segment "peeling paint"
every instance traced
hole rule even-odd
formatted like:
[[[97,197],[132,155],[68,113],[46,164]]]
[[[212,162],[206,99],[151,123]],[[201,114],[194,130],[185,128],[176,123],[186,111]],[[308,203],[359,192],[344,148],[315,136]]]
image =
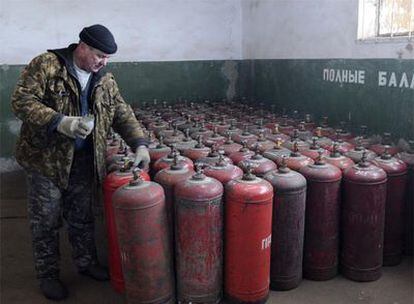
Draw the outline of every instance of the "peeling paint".
[[[221,71],[224,75],[228,81],[228,86],[226,92],[227,101],[228,100],[233,100],[236,94],[236,86],[237,80],[239,75],[238,74],[237,65],[235,61],[226,61],[222,67]]]

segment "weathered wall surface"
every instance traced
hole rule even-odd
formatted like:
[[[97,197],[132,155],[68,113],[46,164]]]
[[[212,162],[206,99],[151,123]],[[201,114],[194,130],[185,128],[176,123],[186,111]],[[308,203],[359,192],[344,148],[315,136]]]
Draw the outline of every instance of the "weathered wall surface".
[[[347,58],[393,58],[414,59],[414,41],[391,41],[378,43],[357,41],[358,14],[358,0],[248,0],[241,1],[242,9],[242,57],[250,59],[282,59]]]

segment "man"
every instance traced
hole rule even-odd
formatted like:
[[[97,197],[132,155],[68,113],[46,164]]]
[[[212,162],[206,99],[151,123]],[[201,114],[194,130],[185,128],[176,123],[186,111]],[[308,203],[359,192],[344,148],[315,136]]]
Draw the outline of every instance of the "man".
[[[16,116],[23,121],[20,135],[16,148],[16,160],[27,170],[28,182],[28,211],[32,236],[35,267],[42,291],[45,297],[54,300],[62,300],[68,296],[68,291],[59,278],[59,230],[63,217],[67,221],[69,239],[73,250],[73,258],[80,273],[101,281],[108,280],[107,269],[98,264],[94,235],[94,220],[91,206],[94,189],[93,185],[101,183],[105,175],[105,161],[106,137],[111,127],[120,134],[136,154],[135,165],[147,166],[150,160],[143,132],[130,107],[121,96],[113,75],[102,70],[108,62],[109,57],[117,51],[117,45],[111,32],[104,26],[98,24],[83,28],[79,35],[80,39],[79,44],[73,44],[66,48],[51,50],[34,58],[22,73],[12,97],[12,108]]]

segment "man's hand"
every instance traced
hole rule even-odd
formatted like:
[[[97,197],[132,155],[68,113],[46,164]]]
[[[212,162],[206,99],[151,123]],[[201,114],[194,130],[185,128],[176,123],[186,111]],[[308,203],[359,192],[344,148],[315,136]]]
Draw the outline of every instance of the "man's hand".
[[[88,123],[81,118],[83,117],[77,116],[64,116],[57,127],[57,131],[73,139],[77,137],[84,139],[91,133],[93,128],[93,124]]]
[[[135,155],[134,166],[138,166],[140,168],[148,168],[149,166],[150,160],[150,156],[148,150],[146,146],[139,146],[136,150]]]

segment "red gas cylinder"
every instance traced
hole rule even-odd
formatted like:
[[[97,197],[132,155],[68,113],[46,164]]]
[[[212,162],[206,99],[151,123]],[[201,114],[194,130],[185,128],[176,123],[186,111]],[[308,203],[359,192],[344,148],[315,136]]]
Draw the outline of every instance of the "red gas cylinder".
[[[328,117],[324,116],[326,117],[322,117],[321,127],[320,128],[321,134],[323,137],[327,137],[329,138],[335,135],[335,130],[331,127],[329,127],[328,121]]]
[[[180,153],[183,154],[185,150],[195,147],[195,146],[197,143],[197,141],[193,139],[189,136],[189,129],[186,129],[185,132],[185,136],[181,141],[176,143],[175,146]]]
[[[262,179],[256,177],[250,173],[246,173],[242,179],[233,180],[226,184],[225,191],[226,198],[225,209],[225,218],[226,222],[225,233],[225,280],[224,289],[227,300],[231,303],[263,303],[267,300],[269,292],[269,283],[271,243],[273,189],[270,183]]]
[[[252,173],[257,176],[259,177],[263,177],[267,172],[277,169],[275,162],[271,161],[272,160],[266,158],[259,154],[257,145],[256,148],[256,154],[254,155],[249,159],[240,161],[237,165],[242,169],[245,171],[249,165],[250,166],[252,167]]]
[[[234,142],[231,138],[231,134],[229,133],[227,133],[227,139],[224,143],[224,144],[220,146],[220,150],[221,148],[224,152],[224,154],[229,156],[230,155],[235,152],[239,151],[243,146],[240,144]]]
[[[403,161],[407,164],[408,168],[408,180],[405,197],[406,198],[405,207],[405,218],[404,247],[404,253],[407,255],[413,255],[414,249],[414,212],[414,141],[409,141],[410,147],[407,152],[401,152],[396,155],[397,158]]]
[[[139,180],[134,170],[134,180],[115,191],[113,198],[113,204],[123,271],[125,283],[126,298],[128,303],[165,303],[174,299],[174,285],[168,225],[164,192],[162,187],[156,183]]]
[[[321,145],[321,147],[331,152],[332,152],[333,148],[334,143],[335,144],[337,145],[336,150],[337,151],[342,154],[344,154],[351,150],[355,148],[356,147],[352,144],[348,142],[343,141],[342,139],[338,138],[336,142],[334,142],[330,145]]]
[[[342,173],[340,169],[322,161],[322,151],[315,163],[301,168],[299,172],[304,175],[307,181],[307,192],[306,211],[303,272],[305,278],[313,280],[327,280],[332,278],[337,274],[338,266],[340,208],[341,186]]]
[[[212,146],[214,147],[211,147],[211,151],[207,156],[203,157],[197,159],[195,163],[208,165],[215,164],[219,161],[220,157],[220,154],[224,154],[223,151],[218,151],[216,146]],[[231,159],[225,156],[223,156],[223,159],[227,162],[231,164],[233,163]]]
[[[108,260],[111,285],[116,292],[121,293],[125,291],[123,275],[122,270],[120,253],[116,231],[115,218],[112,203],[112,195],[118,188],[128,183],[132,179],[133,175],[130,169],[130,163],[126,163],[120,170],[108,174],[105,179],[103,184],[104,202],[104,210],[108,244]],[[145,171],[138,171],[141,179],[148,181],[151,179]]]
[[[386,147],[387,149],[387,153],[393,156],[399,152],[400,151],[399,148],[391,143],[391,133],[387,133],[387,132],[383,134],[382,143],[380,144],[375,144],[371,145],[369,149],[378,155],[382,155],[385,151]]]
[[[175,238],[176,260],[177,294],[178,303],[218,303],[221,299],[222,295],[223,239],[223,187],[220,182],[201,173],[199,165],[196,174],[191,178],[177,184],[175,188]]]
[[[301,168],[314,163],[314,161],[310,158],[299,153],[297,145],[294,145],[293,149],[294,149],[286,159],[286,165],[291,169],[297,171],[299,171]],[[281,157],[275,162],[279,165],[281,162],[283,157]]]
[[[223,184],[225,184],[231,180],[241,178],[243,175],[243,170],[238,167],[225,161],[222,155],[220,155],[219,161],[215,164],[206,167],[204,171],[205,175],[214,178],[218,180]]]
[[[308,149],[305,149],[301,150],[301,154],[315,160],[319,157],[319,152],[322,151],[322,155],[324,156],[328,156],[329,154],[330,153],[326,150],[320,147],[317,143],[317,137],[313,137],[312,139],[312,143]]]
[[[173,162],[171,166],[163,169],[157,172],[154,178],[154,181],[160,184],[164,188],[164,192],[166,197],[166,201],[167,215],[170,225],[170,231],[173,232],[174,230],[174,189],[177,184],[182,181],[186,180],[191,177],[194,173],[193,169],[183,166],[179,164],[178,155],[175,153]]]
[[[214,133],[210,136],[206,138],[204,138],[204,144],[205,144],[210,147],[214,145],[219,146],[223,145],[226,140],[226,138],[218,133],[217,131],[217,127],[214,127]]]
[[[271,256],[270,285],[271,290],[287,290],[292,289],[298,286],[302,278],[303,245],[304,237],[305,208],[306,192],[306,179],[300,174],[287,168],[286,164],[283,161],[278,170],[272,171],[266,174],[264,178],[272,184],[274,191],[272,228]]]
[[[353,149],[349,151],[344,154],[345,156],[350,158],[351,159],[356,163],[360,162],[362,158],[363,153],[365,152],[366,158],[369,162],[370,161],[377,157],[376,153],[375,153],[372,151],[366,149],[362,146],[360,141],[359,140],[359,144]]]
[[[229,155],[229,157],[232,161],[233,163],[237,165],[240,161],[251,158],[255,153],[247,148],[247,141],[243,141],[242,143],[243,147],[240,150]]]
[[[166,156],[171,152],[171,148],[165,145],[163,141],[163,137],[161,135],[159,139],[159,144],[154,148],[149,148],[149,152],[151,161],[151,165],[157,161],[159,159]]]
[[[295,127],[289,123],[292,123],[292,121],[289,121],[287,116],[285,115],[283,115],[281,124],[280,124],[279,128],[280,132],[284,133],[285,134],[291,136],[289,135],[293,134]]]
[[[278,124],[274,124],[274,126],[272,129],[272,133],[266,135],[266,138],[270,140],[275,142],[278,140],[282,140],[282,142],[291,140],[290,139],[290,136],[289,136],[285,134],[280,132],[279,130],[279,126]]]
[[[284,156],[288,156],[290,155],[292,151],[288,149],[281,146],[282,142],[280,139],[278,139],[273,149],[267,151],[263,153],[263,156],[275,162],[276,163]]]
[[[174,155],[178,153],[178,163],[181,165],[190,169],[194,169],[194,166],[192,160],[187,157],[179,155],[179,153],[174,147],[171,152],[166,156],[159,159],[155,162],[152,168],[152,171],[154,175],[159,171],[163,169],[171,166],[174,160]]]
[[[373,281],[379,279],[381,275],[381,269],[383,262],[383,244],[386,196],[386,182],[387,178],[386,173],[383,169],[368,163],[364,154],[360,163],[348,169],[344,173],[344,200],[342,206],[342,215],[341,228],[342,236],[340,260],[342,274],[347,278],[357,281]]]
[[[298,135],[298,131],[296,128],[293,132],[292,138],[288,141],[283,142],[282,145],[284,147],[290,150],[293,150],[296,143],[299,152],[300,151],[301,151],[309,149],[310,145],[309,143],[299,139]]]
[[[152,131],[158,136],[159,133],[163,130],[168,128],[168,123],[164,121],[160,118],[158,118],[155,122],[149,123],[147,129]]]
[[[193,148],[189,148],[184,151],[183,155],[189,158],[193,161],[195,161],[200,158],[205,157],[211,152],[211,149],[210,148],[205,146],[202,141],[202,137],[201,134],[198,138],[198,142]]]
[[[297,135],[300,140],[306,141],[312,138],[312,133],[311,131],[306,129],[305,124],[305,122],[301,122],[300,124],[299,122],[298,128]]]
[[[407,182],[407,167],[404,162],[393,157],[388,152],[388,147],[385,147],[385,152],[379,157],[376,158],[371,162],[375,165],[383,169],[387,174],[387,192],[385,210],[384,248],[383,253],[383,266],[391,266],[398,265],[401,261],[403,249],[404,217],[405,197]]]
[[[252,149],[252,148],[257,146],[258,149],[260,153],[270,150],[274,148],[275,144],[274,142],[269,140],[264,137],[263,133],[259,133],[257,141],[252,144],[251,144],[249,148]]]
[[[169,145],[177,143],[181,141],[185,138],[185,136],[182,132],[178,130],[176,124],[174,127],[174,130],[170,135],[166,136],[164,140],[165,144]]]
[[[120,141],[116,136],[114,132],[110,140],[107,140],[106,157],[108,159],[110,159],[110,157],[118,152],[120,144]]]
[[[329,156],[324,157],[324,160],[328,163],[337,167],[343,171],[348,168],[353,167],[354,163],[351,159],[342,155],[336,150],[337,148],[337,143],[334,143],[332,151]]]
[[[311,116],[310,114],[305,114],[305,121],[304,125],[306,130],[311,131],[313,131],[316,127],[316,123],[312,121]]]
[[[339,123],[341,124],[341,128],[336,130],[336,134],[335,138],[331,138],[337,141],[341,140],[342,141],[347,142],[351,140],[354,136],[350,132],[346,130],[346,123],[342,121]]]
[[[200,135],[204,140],[212,135],[213,135],[213,131],[210,130],[204,127],[204,122],[203,122],[198,130],[191,133],[191,137],[195,139],[197,139]]]
[[[361,125],[360,128],[360,135],[353,138],[348,141],[356,146],[363,146],[364,148],[368,148],[372,143],[372,139],[368,137],[367,132],[368,129],[366,125]]]
[[[246,141],[248,145],[250,145],[257,141],[258,137],[255,135],[250,133],[247,129],[247,125],[245,125],[245,131],[243,131],[243,133],[234,135],[233,138],[234,141],[240,144],[244,141]]]

